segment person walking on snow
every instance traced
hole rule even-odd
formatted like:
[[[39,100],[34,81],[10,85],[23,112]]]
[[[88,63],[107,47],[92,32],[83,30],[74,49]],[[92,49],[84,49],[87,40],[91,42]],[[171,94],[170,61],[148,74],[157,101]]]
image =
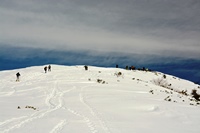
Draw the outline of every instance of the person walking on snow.
[[[45,66],[44,68],[45,74],[47,71],[47,66]]]
[[[51,65],[48,66],[48,71],[51,71]]]
[[[19,82],[20,73],[18,72],[16,75],[17,79],[15,80]]]

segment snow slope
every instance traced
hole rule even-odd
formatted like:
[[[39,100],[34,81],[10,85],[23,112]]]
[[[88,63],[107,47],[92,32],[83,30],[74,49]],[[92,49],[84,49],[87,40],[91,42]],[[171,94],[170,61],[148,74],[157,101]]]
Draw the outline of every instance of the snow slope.
[[[163,78],[163,73],[156,72],[134,71],[126,70],[118,68],[105,68],[90,66],[87,72],[83,66],[70,66],[52,65],[52,71],[45,74],[43,70],[44,66],[37,66],[14,70],[4,71],[0,71],[0,132],[3,133],[86,133],[171,133],[200,133],[200,108],[199,103],[192,98],[190,94],[193,88],[199,91],[199,85],[193,83],[170,75],[165,74],[166,78]],[[16,82],[15,73],[21,72],[20,82]],[[187,90],[187,97],[179,92]],[[157,85],[158,81],[165,81],[161,84],[165,87]]]

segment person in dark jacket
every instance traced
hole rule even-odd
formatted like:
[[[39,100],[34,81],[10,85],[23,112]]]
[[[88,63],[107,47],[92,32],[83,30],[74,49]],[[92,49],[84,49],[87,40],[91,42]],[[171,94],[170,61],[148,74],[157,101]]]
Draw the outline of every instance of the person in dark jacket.
[[[48,66],[48,71],[51,71],[51,65]]]
[[[47,71],[47,66],[45,66],[44,68],[45,74]]]
[[[85,70],[88,70],[88,66],[84,65],[86,66],[84,66]]]
[[[19,82],[20,73],[18,72],[16,75],[17,79],[15,80]]]

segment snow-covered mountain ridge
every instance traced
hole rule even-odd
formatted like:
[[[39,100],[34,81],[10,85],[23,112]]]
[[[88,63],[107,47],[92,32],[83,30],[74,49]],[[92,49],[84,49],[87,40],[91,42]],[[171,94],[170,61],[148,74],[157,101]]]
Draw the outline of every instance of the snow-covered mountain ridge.
[[[0,111],[0,132],[13,132],[54,133],[62,132],[79,133],[130,133],[134,132],[139,133],[147,133],[151,132],[156,133],[160,132],[173,133],[181,132],[184,133],[188,132],[197,133],[200,129],[198,125],[200,117],[200,109],[199,102],[192,97],[191,92],[195,89],[199,94],[200,86],[192,82],[169,75],[158,72],[154,72],[133,70],[128,70],[117,68],[108,68],[89,66],[87,72],[83,66],[70,66],[52,65],[52,71],[45,73],[43,70],[44,66],[37,66],[14,70],[4,71],[0,71],[0,106],[2,107]],[[16,73],[20,71],[20,82],[16,82]]]

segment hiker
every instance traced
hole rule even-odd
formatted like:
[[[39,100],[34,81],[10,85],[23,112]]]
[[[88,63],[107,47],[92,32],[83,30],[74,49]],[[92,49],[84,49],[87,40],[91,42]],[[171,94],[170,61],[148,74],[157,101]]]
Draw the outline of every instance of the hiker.
[[[129,67],[127,66],[124,68],[127,70],[129,70]]]
[[[51,65],[48,66],[48,71],[51,71]]]
[[[135,70],[136,68],[133,66],[131,66],[131,70]]]
[[[143,67],[142,70],[145,71],[145,67]]]
[[[84,66],[85,70],[88,70],[88,66],[84,65],[86,66]]]
[[[19,81],[20,74],[19,71],[16,75],[17,78],[16,81]]]
[[[45,66],[44,68],[45,74],[47,71],[47,66]]]

